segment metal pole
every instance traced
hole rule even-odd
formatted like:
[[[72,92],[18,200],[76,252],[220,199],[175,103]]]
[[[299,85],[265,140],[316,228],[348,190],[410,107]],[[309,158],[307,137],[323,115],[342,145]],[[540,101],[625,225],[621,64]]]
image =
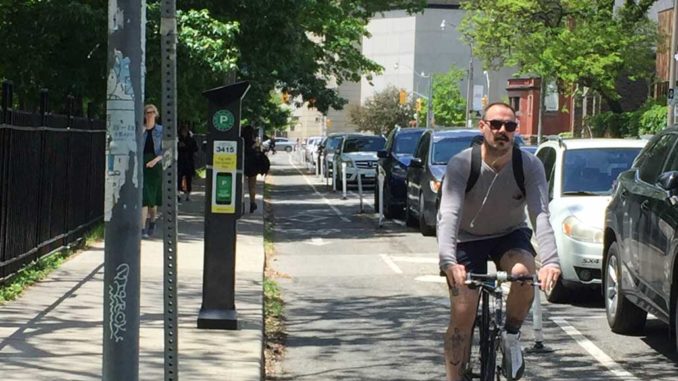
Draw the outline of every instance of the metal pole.
[[[380,165],[378,168],[378,184],[379,204],[378,206],[379,220],[378,224],[380,228],[381,227],[383,226],[383,221],[384,217],[383,210],[383,195],[384,181],[385,179],[384,174],[384,170]]]
[[[361,170],[357,167],[355,162],[353,161],[352,160],[355,169],[356,169],[358,185],[359,201],[360,199],[359,213],[363,214],[363,193],[362,182],[361,178],[362,178]]]
[[[433,75],[429,73],[429,80],[428,93],[429,99],[428,98],[427,116],[426,125],[427,129],[432,127],[433,117]]]
[[[667,127],[672,128],[675,122],[676,106],[676,80],[678,68],[676,67],[677,63],[676,57],[678,40],[678,0],[674,0],[673,13],[672,29],[671,44],[669,62],[669,93],[667,98],[668,104]]]
[[[545,95],[545,80],[542,76],[540,79],[540,94],[539,98],[538,119],[537,146],[541,143],[543,139],[543,115]]]
[[[342,161],[341,165],[342,169],[342,195],[343,193],[342,199],[346,200],[347,198],[346,174],[346,162]]]
[[[467,128],[472,128],[472,120],[471,115],[473,99],[472,85],[473,83],[473,49],[471,44],[470,47],[470,55],[468,71],[467,86],[467,91],[466,98],[467,102],[465,111],[466,115],[465,114]]]
[[[107,120],[106,177],[104,213],[105,229],[105,249],[103,339],[103,359],[102,380],[107,381],[135,381],[139,379],[140,261],[142,169],[143,129],[138,123],[143,117],[144,81],[144,56],[146,13],[146,0],[109,0],[108,29],[108,68],[109,78],[107,90]]]
[[[336,179],[337,179],[336,172],[337,172],[336,159],[337,154],[336,153],[333,157],[332,165],[333,169],[332,176],[332,191],[335,192],[336,192],[337,188]]]
[[[175,194],[177,190],[177,118],[176,95],[176,56],[177,39],[176,0],[163,0],[161,12],[161,27],[162,81],[162,94],[163,104],[162,109],[164,130],[163,143],[164,152],[163,165],[164,202],[163,206],[164,244],[164,259],[163,264],[164,274],[164,381],[175,381],[179,380],[178,367],[178,331],[177,267],[177,198]]]

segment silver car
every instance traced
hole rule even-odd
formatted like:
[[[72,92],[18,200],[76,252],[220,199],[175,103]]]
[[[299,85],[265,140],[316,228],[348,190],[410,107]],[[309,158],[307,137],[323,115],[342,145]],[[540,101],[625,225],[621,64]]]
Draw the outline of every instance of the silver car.
[[[569,298],[571,290],[585,286],[600,287],[601,277],[603,246],[603,229],[605,218],[605,210],[611,198],[611,189],[619,173],[629,169],[646,141],[633,139],[580,139],[560,140],[543,142],[538,148],[535,154],[543,162],[549,185],[549,207],[551,216],[550,221],[556,236],[556,242],[562,270],[562,275],[556,286],[546,296],[550,302],[564,302]]]

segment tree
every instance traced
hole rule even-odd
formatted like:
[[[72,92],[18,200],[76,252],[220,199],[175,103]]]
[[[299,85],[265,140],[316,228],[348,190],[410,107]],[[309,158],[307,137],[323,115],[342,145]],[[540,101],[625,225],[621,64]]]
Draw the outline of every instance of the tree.
[[[358,81],[380,71],[382,67],[363,56],[360,49],[362,38],[368,35],[367,24],[375,13],[395,9],[403,9],[409,12],[420,11],[426,4],[426,0],[356,0],[328,1],[306,0],[183,0],[178,3],[179,44],[178,49],[178,107],[180,120],[203,121],[206,113],[202,91],[225,84],[234,73],[239,80],[248,80],[253,85],[244,100],[243,116],[270,129],[283,128],[287,122],[289,112],[272,100],[271,92],[286,88],[293,98],[299,96],[305,101],[313,99],[315,108],[324,113],[330,108],[341,109],[346,102],[335,90],[327,87],[330,82]],[[0,76],[15,80],[19,102],[30,103],[40,87],[50,87],[53,101],[69,93],[80,94],[102,105],[105,98],[108,0],[0,0],[0,33],[3,37],[0,41]],[[159,0],[148,0],[147,59],[147,100],[160,104]]]
[[[455,126],[464,125],[466,100],[461,94],[460,85],[461,80],[464,79],[465,72],[453,65],[447,73],[433,75],[433,107],[434,121],[436,126]],[[425,102],[421,110],[418,114],[419,125],[425,125],[428,106],[428,102]]]
[[[390,86],[380,92],[375,93],[372,97],[367,99],[364,106],[355,106],[349,109],[349,118],[352,123],[358,126],[361,131],[369,131],[378,135],[386,135],[397,125],[404,127],[409,126],[414,117],[415,109],[415,100],[410,98],[407,104],[401,105],[399,101],[399,96],[400,90],[393,86]]]
[[[591,88],[601,95],[613,112],[622,112],[617,82],[619,78],[646,79],[651,78],[654,59],[653,48],[657,46],[658,38],[655,25],[646,17],[647,10],[656,1],[640,0],[626,0],[619,12],[614,12],[614,0],[571,0],[567,1],[545,0],[471,0],[462,2],[467,11],[460,29],[468,42],[472,45],[474,56],[482,60],[485,68],[494,69],[506,66],[518,68],[520,74],[537,75],[546,81],[555,80],[571,94],[577,86]]]

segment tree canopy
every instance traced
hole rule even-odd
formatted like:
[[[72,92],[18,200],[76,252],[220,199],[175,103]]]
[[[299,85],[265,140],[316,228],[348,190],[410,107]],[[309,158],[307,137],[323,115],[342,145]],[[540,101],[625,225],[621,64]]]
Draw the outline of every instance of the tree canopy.
[[[555,80],[571,92],[578,86],[591,88],[599,93],[614,112],[621,112],[617,87],[618,79],[625,77],[635,79],[651,77],[653,72],[654,50],[658,43],[656,25],[647,18],[647,11],[656,0],[626,0],[622,8],[614,12],[614,0],[469,0],[462,3],[467,12],[460,27],[462,33],[473,48],[473,54],[483,62],[486,68],[496,69],[503,66],[516,67],[521,74],[537,75],[547,80]]]
[[[411,97],[406,104],[400,104],[400,90],[393,86],[389,86],[366,100],[364,106],[355,105],[349,109],[349,118],[352,123],[358,126],[361,131],[369,131],[378,135],[386,135],[397,125],[404,127],[409,126],[414,117],[415,109],[415,100]]]
[[[288,111],[282,108],[271,93],[283,90],[324,113],[330,108],[340,109],[346,102],[328,84],[359,80],[382,70],[379,65],[363,56],[360,49],[362,38],[367,35],[367,23],[376,13],[393,9],[402,9],[412,12],[421,11],[426,4],[426,0],[344,0],[340,1],[314,0],[183,0],[177,2],[179,33],[178,60],[178,107],[180,120],[199,122],[204,120],[206,111],[201,91],[225,84],[233,72],[238,80],[250,80],[252,87],[243,101],[243,117],[272,129],[286,125]],[[0,56],[0,77],[15,81],[19,101],[29,104],[41,86],[50,88],[55,105],[67,93],[78,95],[102,105],[105,100],[107,0],[0,0],[3,11],[0,15],[0,49],[5,53]],[[160,98],[160,83],[159,0],[148,0],[146,97],[149,102]]]

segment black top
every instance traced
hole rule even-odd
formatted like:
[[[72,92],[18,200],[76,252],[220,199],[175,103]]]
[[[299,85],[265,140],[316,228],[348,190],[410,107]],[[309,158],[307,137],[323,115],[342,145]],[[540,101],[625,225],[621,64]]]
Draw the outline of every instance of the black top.
[[[150,154],[155,156],[155,152],[153,140],[152,138],[152,134],[155,128],[155,127],[152,128],[146,131],[146,136],[143,153],[146,154]]]

